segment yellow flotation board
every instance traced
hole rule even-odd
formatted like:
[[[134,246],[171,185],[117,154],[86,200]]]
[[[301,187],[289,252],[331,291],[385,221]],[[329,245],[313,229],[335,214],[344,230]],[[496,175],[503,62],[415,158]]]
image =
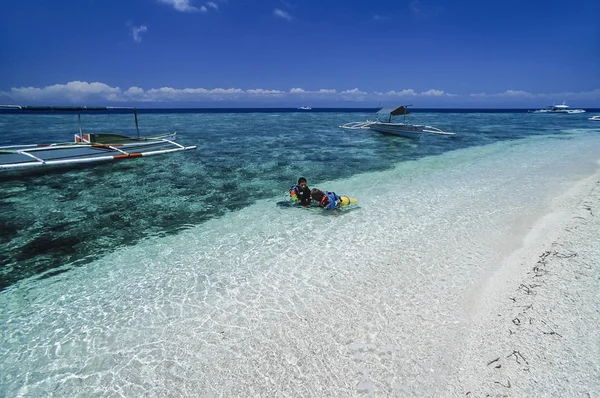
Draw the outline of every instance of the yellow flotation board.
[[[349,197],[347,196],[340,196],[340,206],[347,206],[349,205],[358,203],[358,199]]]

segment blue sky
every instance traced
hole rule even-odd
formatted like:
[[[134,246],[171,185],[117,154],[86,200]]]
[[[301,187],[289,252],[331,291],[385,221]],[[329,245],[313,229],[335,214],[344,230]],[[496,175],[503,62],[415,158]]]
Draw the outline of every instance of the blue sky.
[[[410,103],[417,107],[537,107],[565,101],[573,107],[600,107],[600,0],[583,0],[579,2],[507,0],[497,2],[424,0],[365,1],[311,0],[60,0],[0,0],[0,103],[65,105],[70,104],[123,104],[150,107],[202,106],[215,107],[242,106],[310,106],[369,107]]]

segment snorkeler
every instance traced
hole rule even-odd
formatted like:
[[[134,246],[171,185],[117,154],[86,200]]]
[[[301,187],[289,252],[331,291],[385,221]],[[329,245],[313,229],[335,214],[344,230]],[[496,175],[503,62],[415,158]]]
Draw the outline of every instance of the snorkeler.
[[[290,189],[290,194],[292,201],[293,201],[305,207],[310,206],[311,202],[311,191],[308,187],[306,178],[300,177],[297,184],[294,184]]]
[[[311,196],[313,200],[319,203],[319,206],[324,208],[328,210],[332,210],[340,208],[342,200],[342,197],[338,195],[333,192],[325,191],[320,190],[314,187],[311,191]]]

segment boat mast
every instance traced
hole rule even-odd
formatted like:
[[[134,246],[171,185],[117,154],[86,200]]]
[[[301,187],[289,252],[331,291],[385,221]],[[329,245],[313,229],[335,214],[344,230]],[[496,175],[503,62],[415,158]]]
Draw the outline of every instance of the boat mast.
[[[136,107],[134,107],[133,109],[134,111],[135,123],[136,125],[137,137],[139,140],[140,135],[139,134],[139,129],[137,113]]]
[[[80,111],[79,110],[77,111],[78,117],[78,123],[80,135],[80,138],[83,142],[83,137],[81,121]]]

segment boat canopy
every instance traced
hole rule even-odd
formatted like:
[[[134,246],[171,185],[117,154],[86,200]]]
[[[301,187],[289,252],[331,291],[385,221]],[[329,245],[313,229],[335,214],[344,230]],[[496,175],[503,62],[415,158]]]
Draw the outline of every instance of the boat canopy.
[[[383,108],[376,113],[379,115],[390,115],[392,116],[405,115],[410,113],[407,108],[407,107],[411,105],[404,105],[406,106],[394,107],[389,107]]]

